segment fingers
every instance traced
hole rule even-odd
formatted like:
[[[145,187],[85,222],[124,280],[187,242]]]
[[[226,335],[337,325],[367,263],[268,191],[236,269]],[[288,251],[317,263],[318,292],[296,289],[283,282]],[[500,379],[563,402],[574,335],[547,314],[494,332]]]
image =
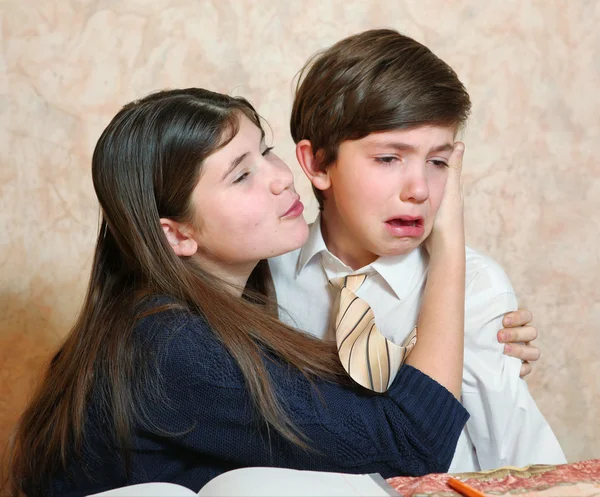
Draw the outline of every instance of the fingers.
[[[534,362],[538,360],[540,356],[540,350],[536,347],[532,345],[512,343],[504,345],[504,354],[513,357],[517,358],[523,361]]]
[[[529,310],[525,309],[519,309],[519,310],[512,312],[507,313],[504,317],[503,322],[503,326],[508,327],[514,327],[526,325],[530,323],[533,318],[532,314]]]
[[[537,338],[537,331],[535,327],[531,326],[523,326],[518,323],[529,323],[532,318],[531,313],[526,310],[521,310],[507,314],[502,322],[506,326],[519,326],[514,328],[507,328],[503,329],[498,332],[498,342],[507,344],[504,347],[504,354],[521,360],[520,378],[523,378],[531,373],[532,369],[531,362],[537,361],[540,357],[540,351],[536,346],[529,343]],[[527,342],[525,343],[515,343],[517,342]]]
[[[521,342],[530,342],[535,340],[538,336],[537,329],[532,326],[520,326],[516,328],[505,328],[500,330],[497,335],[498,342],[502,343]]]
[[[521,366],[520,375],[521,378],[523,378],[530,374],[532,372],[532,368],[531,364],[527,362],[523,362]]]
[[[449,159],[448,164],[450,168],[460,171],[462,168],[462,164],[464,155],[465,147],[464,143],[460,142],[455,142],[454,147]]]
[[[463,199],[461,174],[465,147],[462,142],[456,142],[448,161],[448,175],[444,197],[447,197],[451,199],[455,199],[462,204]]]

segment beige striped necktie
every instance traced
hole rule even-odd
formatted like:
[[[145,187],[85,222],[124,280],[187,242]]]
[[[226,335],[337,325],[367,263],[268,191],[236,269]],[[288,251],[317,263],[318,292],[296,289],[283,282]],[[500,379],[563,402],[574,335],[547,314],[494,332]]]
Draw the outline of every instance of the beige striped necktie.
[[[384,392],[389,388],[399,369],[416,342],[416,327],[402,345],[397,345],[384,337],[377,329],[373,312],[368,303],[355,294],[367,278],[366,274],[360,274],[330,280],[331,284],[342,289],[334,306],[334,326],[339,355],[342,363],[348,374],[361,386],[380,393]]]

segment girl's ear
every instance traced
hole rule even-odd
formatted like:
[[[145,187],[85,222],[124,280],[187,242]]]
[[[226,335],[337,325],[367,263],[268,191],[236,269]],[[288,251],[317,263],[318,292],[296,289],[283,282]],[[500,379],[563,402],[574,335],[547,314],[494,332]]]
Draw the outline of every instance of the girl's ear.
[[[183,223],[179,223],[167,218],[161,218],[160,220],[164,233],[175,254],[179,256],[191,256],[195,255],[198,249],[197,242],[192,238],[190,230]]]
[[[318,163],[310,141],[305,139],[300,141],[296,146],[296,157],[303,171],[316,189],[324,191],[330,188],[331,182],[328,170],[324,171],[320,171],[318,168]]]

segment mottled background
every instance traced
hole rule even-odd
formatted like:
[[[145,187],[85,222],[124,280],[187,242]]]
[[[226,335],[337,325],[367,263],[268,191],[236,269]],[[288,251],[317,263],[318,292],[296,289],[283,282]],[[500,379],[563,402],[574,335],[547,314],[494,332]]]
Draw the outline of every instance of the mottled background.
[[[247,96],[271,124],[278,153],[294,168],[300,193],[309,206],[307,219],[313,219],[316,210],[310,189],[295,160],[287,126],[294,76],[309,55],[352,33],[369,28],[389,26],[417,38],[454,67],[470,92],[474,103],[473,115],[464,137],[467,147],[465,186],[469,245],[493,256],[505,267],[524,305],[533,310],[543,356],[529,380],[530,389],[559,437],[570,461],[600,456],[600,400],[598,395],[600,335],[600,258],[597,244],[600,227],[600,109],[598,92],[600,79],[600,0],[529,1],[387,0],[236,1],[230,0],[1,0],[0,13],[0,443],[6,439],[50,350],[59,342],[73,322],[85,288],[97,223],[97,208],[89,172],[91,151],[102,129],[122,104],[158,88],[200,86]]]

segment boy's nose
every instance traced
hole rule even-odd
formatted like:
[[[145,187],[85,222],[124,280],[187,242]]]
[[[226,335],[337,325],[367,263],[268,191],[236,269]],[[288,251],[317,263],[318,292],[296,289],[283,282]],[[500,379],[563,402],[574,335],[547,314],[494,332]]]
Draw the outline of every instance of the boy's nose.
[[[404,202],[410,202],[421,203],[427,200],[429,196],[428,182],[425,173],[424,168],[411,168],[408,172],[404,186],[401,192],[401,200]]]

